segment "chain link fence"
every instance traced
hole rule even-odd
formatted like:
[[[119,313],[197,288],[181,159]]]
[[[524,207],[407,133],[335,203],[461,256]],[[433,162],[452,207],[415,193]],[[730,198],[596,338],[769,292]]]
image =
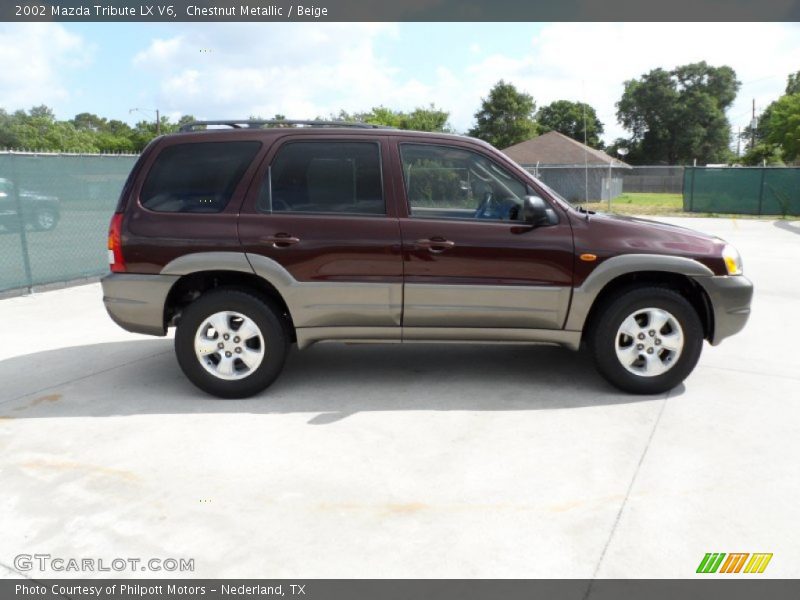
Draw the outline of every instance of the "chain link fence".
[[[683,209],[687,212],[698,212],[761,215],[800,215],[800,168],[776,167],[743,167],[723,168],[701,167],[685,167],[683,190]]]
[[[683,190],[684,166],[634,166],[623,173],[623,192],[628,193],[664,193],[681,194]]]
[[[11,289],[26,288],[105,274],[108,268],[106,244],[108,224],[124,182],[136,159],[137,155],[90,155],[29,153],[5,151],[0,153],[0,292]]]
[[[108,223],[125,180],[137,159],[137,155],[89,155],[34,153],[2,151],[0,155],[0,292],[74,280],[101,275],[108,270],[106,243]],[[764,215],[800,215],[800,168],[738,168],[684,167],[586,168],[582,164],[563,167],[526,168],[568,199],[578,202],[613,198],[624,192],[655,193],[683,193],[683,210],[689,212],[699,212]]]
[[[629,167],[620,168],[615,166],[611,168],[605,165],[584,165],[540,165],[536,166],[522,165],[525,169],[568,200],[574,203],[605,201],[618,197],[624,190],[623,178]]]

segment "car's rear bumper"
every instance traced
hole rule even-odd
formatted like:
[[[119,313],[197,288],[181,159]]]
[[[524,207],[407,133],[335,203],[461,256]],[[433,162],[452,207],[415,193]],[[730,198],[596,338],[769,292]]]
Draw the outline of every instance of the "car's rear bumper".
[[[749,318],[753,293],[753,285],[744,275],[730,276],[699,277],[695,280],[701,284],[710,299],[713,310],[714,325],[712,336],[710,341],[712,345],[717,345],[724,339],[741,331]]]
[[[164,313],[165,303],[170,290],[179,277],[166,275],[150,275],[119,273],[111,273],[102,279],[103,299],[106,310],[113,321],[126,330],[137,333],[160,336],[166,335]]]

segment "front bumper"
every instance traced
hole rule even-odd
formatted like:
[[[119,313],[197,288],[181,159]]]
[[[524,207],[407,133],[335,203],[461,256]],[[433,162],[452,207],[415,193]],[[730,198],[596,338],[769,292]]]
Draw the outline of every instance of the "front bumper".
[[[174,283],[178,280],[180,276],[131,274],[123,273],[111,273],[101,280],[103,291],[103,301],[110,318],[121,327],[131,332],[164,337],[166,331],[164,312],[167,296]]]
[[[724,339],[741,331],[749,318],[753,293],[753,283],[742,275],[730,276],[699,277],[695,280],[704,288],[711,302],[713,311],[714,325],[710,343],[715,346]]]

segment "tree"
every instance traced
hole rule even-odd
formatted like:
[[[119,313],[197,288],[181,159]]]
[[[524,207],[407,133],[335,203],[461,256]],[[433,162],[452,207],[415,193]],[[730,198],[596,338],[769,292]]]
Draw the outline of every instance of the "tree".
[[[690,162],[695,159],[702,163],[727,161],[731,156],[729,147],[730,126],[725,113],[735,99],[740,83],[729,66],[713,67],[703,61],[678,67],[670,71],[659,68],[646,73],[639,79],[625,81],[623,97],[617,104],[617,116],[620,123],[632,133],[630,143],[631,155],[637,156],[639,162],[676,164]]]
[[[557,100],[539,110],[536,117],[537,122],[541,132],[556,131],[583,143],[585,138],[588,145],[595,148],[602,148],[602,142],[600,138],[604,130],[603,125],[597,116],[594,108],[587,104],[579,102],[573,102],[566,100]],[[586,136],[584,137],[584,122]]]
[[[427,108],[417,107],[412,112],[405,115],[401,122],[401,128],[410,130],[436,132],[451,132],[453,131],[448,122],[449,116],[449,112],[436,108],[434,104],[430,104]]]
[[[766,107],[758,117],[754,128],[748,125],[740,136],[746,143],[747,150],[742,158],[743,163],[749,165],[760,165],[765,163],[769,165],[782,165],[784,160],[796,160],[800,154],[797,147],[800,142],[800,108],[800,72],[789,75],[787,79],[786,94]]]
[[[14,116],[9,114],[5,109],[0,108],[0,148],[13,148],[18,147],[17,141],[13,131],[12,130],[12,126],[14,122]]]
[[[334,117],[338,120],[355,121],[379,125],[385,125],[407,130],[438,132],[451,132],[452,130],[448,122],[449,112],[439,109],[433,103],[427,107],[418,107],[409,113],[398,111],[382,106],[372,108],[369,112],[358,113],[351,115],[344,110]]]
[[[785,91],[786,95],[791,95],[800,93],[800,71],[797,72],[788,76],[786,89]]]
[[[488,98],[483,99],[481,109],[474,114],[477,121],[476,126],[469,131],[469,135],[483,140],[501,149],[532,138],[538,134],[538,128],[534,117],[536,106],[533,97],[526,93],[518,91],[514,85],[501,80],[490,90]]]
[[[49,151],[82,152],[97,152],[94,142],[94,135],[88,131],[76,129],[71,121],[57,121],[54,116],[52,110],[44,106],[39,106],[31,109],[27,114],[23,111],[17,111],[13,116],[10,125],[10,133],[15,147],[26,149]]]
[[[785,158],[791,161],[800,157],[800,93],[784,95],[769,106],[769,117],[766,124],[767,128],[766,141],[780,147]]]
[[[747,149],[740,162],[745,165],[756,166],[760,166],[765,164],[768,166],[784,166],[783,156],[781,148],[777,145],[764,142],[757,142],[755,146]]]
[[[87,112],[77,114],[72,120],[58,121],[49,107],[43,105],[34,107],[27,111],[17,110],[12,115],[0,107],[0,147],[22,149],[31,149],[57,152],[108,153],[124,152],[129,153],[140,152],[156,135],[156,124],[148,121],[141,121],[133,128],[120,120],[112,120]],[[184,115],[177,122],[173,122],[167,117],[162,117],[160,124],[162,134],[177,131],[183,124],[196,120],[190,115]]]
[[[84,112],[77,115],[71,121],[73,125],[76,129],[96,132],[104,130],[107,126],[107,120],[91,113]]]
[[[42,119],[48,121],[55,121],[55,116],[53,110],[45,105],[39,105],[31,108],[28,114],[30,118],[35,119]]]

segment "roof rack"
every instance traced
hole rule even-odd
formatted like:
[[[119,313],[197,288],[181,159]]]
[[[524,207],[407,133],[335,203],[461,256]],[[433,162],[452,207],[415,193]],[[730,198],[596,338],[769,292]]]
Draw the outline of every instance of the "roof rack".
[[[226,126],[235,129],[250,128],[279,127],[331,127],[354,128],[377,129],[393,129],[389,126],[356,122],[313,120],[254,120],[246,119],[244,120],[216,120],[194,121],[181,126],[180,132],[190,132],[195,130],[200,127],[205,127],[210,125],[217,126]]]

